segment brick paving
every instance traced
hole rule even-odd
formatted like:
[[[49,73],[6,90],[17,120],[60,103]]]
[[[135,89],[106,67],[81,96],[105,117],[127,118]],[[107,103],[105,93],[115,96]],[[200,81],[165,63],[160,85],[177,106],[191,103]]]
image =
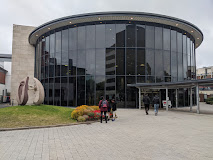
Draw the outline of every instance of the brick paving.
[[[0,160],[66,160],[84,160],[88,159],[99,160],[138,160],[144,159],[149,160],[181,160],[185,159],[190,160],[213,160],[213,115],[199,114],[184,112],[167,111],[160,110],[158,116],[154,116],[154,112],[151,110],[149,115],[145,115],[144,110],[130,109],[120,109],[117,111],[119,118],[115,120],[117,121],[105,123],[93,123],[89,125],[78,125],[62,127],[7,131],[0,132]]]

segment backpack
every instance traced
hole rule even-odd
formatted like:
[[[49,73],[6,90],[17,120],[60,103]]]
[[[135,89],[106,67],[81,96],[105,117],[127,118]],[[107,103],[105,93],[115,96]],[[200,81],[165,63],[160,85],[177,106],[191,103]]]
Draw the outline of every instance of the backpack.
[[[108,107],[107,106],[107,101],[106,100],[102,100],[102,102],[101,106],[104,108]]]

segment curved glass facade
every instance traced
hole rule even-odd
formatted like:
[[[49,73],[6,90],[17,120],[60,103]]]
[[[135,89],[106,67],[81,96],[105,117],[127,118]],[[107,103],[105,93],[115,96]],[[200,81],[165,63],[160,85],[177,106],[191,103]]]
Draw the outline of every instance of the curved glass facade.
[[[70,25],[65,27],[50,31],[38,39],[36,46],[36,60],[35,75],[42,83],[45,89],[45,104],[51,104],[63,106],[78,106],[83,104],[92,105],[97,105],[99,100],[100,96],[104,95],[108,100],[115,96],[119,107],[137,108],[138,104],[138,92],[136,88],[128,87],[127,84],[138,83],[146,83],[169,82],[182,81],[191,79],[195,79],[195,54],[194,39],[186,32],[173,27],[151,23],[128,21],[108,21],[104,22],[98,22]],[[184,95],[183,106],[188,105],[188,89],[180,91],[179,95]]]

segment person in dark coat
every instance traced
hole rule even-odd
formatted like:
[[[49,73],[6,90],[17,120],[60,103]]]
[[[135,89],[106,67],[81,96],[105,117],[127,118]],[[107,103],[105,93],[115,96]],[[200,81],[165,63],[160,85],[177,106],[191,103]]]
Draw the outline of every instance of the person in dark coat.
[[[116,120],[114,119],[117,118],[116,112],[115,112],[117,109],[116,105],[116,101],[114,97],[113,97],[110,102],[112,110],[112,121]]]
[[[155,115],[156,117],[158,113],[159,103],[160,105],[159,95],[158,97],[157,93],[153,99],[153,101],[154,107]]]
[[[109,104],[107,100],[102,96],[100,101],[99,102],[99,106],[101,113],[101,122],[102,124],[102,119],[103,113],[104,113],[106,124],[107,122],[107,118],[106,113],[108,110]]]
[[[145,96],[143,98],[143,103],[144,101],[146,115],[148,115],[149,108],[150,104],[150,99],[146,93]]]

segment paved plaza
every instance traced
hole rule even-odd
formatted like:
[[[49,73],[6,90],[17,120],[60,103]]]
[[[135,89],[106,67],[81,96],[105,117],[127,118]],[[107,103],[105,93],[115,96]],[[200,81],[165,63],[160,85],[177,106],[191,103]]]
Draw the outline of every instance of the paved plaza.
[[[17,159],[24,160],[44,160],[55,159],[62,160],[66,159],[81,160],[85,160],[89,159],[96,160],[132,160],[136,159],[155,160],[213,160],[213,115],[207,114],[198,114],[186,112],[171,111],[167,112],[163,110],[160,111],[158,116],[154,116],[154,112],[151,110],[149,115],[145,115],[144,110],[132,109],[120,109],[117,111],[119,118],[115,120],[117,121],[105,123],[94,123],[87,125],[84,124],[72,126],[49,128],[9,131],[0,132],[0,160],[13,160]],[[207,107],[213,107],[210,105]]]

